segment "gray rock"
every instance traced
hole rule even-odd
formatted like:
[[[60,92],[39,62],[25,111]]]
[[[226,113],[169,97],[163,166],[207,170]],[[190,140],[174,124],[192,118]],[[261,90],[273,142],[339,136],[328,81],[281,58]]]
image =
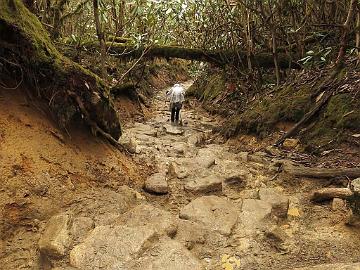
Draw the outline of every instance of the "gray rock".
[[[44,232],[41,237],[39,241],[39,247],[41,252],[46,255],[52,257],[59,257],[64,256],[70,244],[71,240],[69,231],[70,215],[62,213],[58,215],[51,217],[47,224]]]
[[[262,188],[259,190],[259,194],[260,200],[264,201],[272,205],[272,214],[279,217],[285,218],[287,215],[288,210],[289,206],[289,201],[288,197],[280,193],[281,192],[274,188]]]
[[[180,212],[180,218],[187,220],[193,221],[203,225],[209,230],[216,231],[224,235],[230,235],[238,219],[238,215],[236,207],[230,202],[225,199],[215,196],[204,196],[194,200],[183,208]]]
[[[196,179],[188,182],[185,186],[185,190],[189,192],[198,193],[205,193],[221,191],[222,189],[222,185],[223,179],[220,177],[215,175],[211,175],[206,177]]]
[[[156,173],[149,177],[145,182],[144,188],[145,190],[159,194],[166,194],[170,191],[169,190],[168,184],[166,179],[166,175],[162,173]]]
[[[296,268],[295,270],[335,270],[359,270],[360,268],[360,263],[338,263],[334,264],[324,264],[313,266],[301,268]]]
[[[128,269],[127,264],[131,261],[148,246],[151,241],[156,237],[156,233],[154,229],[148,226],[130,227],[118,225],[119,226],[113,226],[109,225],[96,227],[84,241],[84,242],[74,247],[70,253],[70,262],[71,266],[84,270],[101,269]]]
[[[271,215],[272,206],[269,202],[253,199],[245,199],[243,202],[242,208],[242,212],[240,216],[243,223],[246,229],[250,229],[251,230],[264,227],[264,220]]]

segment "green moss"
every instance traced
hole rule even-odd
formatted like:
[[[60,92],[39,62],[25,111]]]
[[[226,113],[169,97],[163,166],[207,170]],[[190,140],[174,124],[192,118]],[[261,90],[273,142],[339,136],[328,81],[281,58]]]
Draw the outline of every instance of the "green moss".
[[[118,117],[109,97],[109,93],[108,89],[99,77],[60,54],[53,44],[47,32],[35,15],[30,12],[24,5],[21,0],[0,0],[0,35],[3,41],[9,44],[9,50],[14,51],[14,57],[22,66],[28,75],[25,82],[37,88],[40,97],[50,102],[51,108],[57,116],[59,124],[64,127],[71,121],[73,116],[77,113],[76,106],[66,91],[70,90],[79,96],[94,122],[115,138],[118,138],[121,134],[121,129]],[[96,104],[92,104],[92,98],[94,91],[99,94],[101,101]]]
[[[309,132],[308,134],[305,134],[306,142],[314,144],[318,146],[324,145],[331,141],[341,141],[346,135],[347,131],[354,132],[358,132],[360,129],[360,101],[357,99],[353,99],[352,95],[348,93],[344,93],[332,97],[327,105],[324,109],[320,116],[320,118]]]

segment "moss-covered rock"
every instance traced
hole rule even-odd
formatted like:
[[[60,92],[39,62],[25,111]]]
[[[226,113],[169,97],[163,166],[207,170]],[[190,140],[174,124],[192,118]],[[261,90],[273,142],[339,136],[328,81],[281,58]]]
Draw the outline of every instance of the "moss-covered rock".
[[[52,110],[57,117],[60,126],[64,127],[68,124],[79,114],[84,113],[84,108],[88,113],[90,119],[86,119],[88,124],[95,125],[116,139],[120,137],[121,133],[121,129],[118,116],[109,97],[109,92],[107,88],[100,78],[94,74],[60,54],[51,41],[48,34],[39,21],[24,5],[21,0],[2,0],[0,3],[0,35],[1,37],[0,56],[20,65],[24,73],[25,83],[33,88],[37,95],[48,102]]]

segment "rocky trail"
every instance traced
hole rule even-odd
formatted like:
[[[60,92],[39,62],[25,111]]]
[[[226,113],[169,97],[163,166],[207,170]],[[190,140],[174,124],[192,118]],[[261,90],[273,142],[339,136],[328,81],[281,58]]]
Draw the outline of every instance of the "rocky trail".
[[[138,167],[153,171],[142,187],[115,186],[105,186],[89,188],[74,199],[67,199],[61,213],[54,214],[39,232],[39,238],[33,238],[41,253],[39,265],[46,269],[68,270],[73,269],[129,269],[178,270],[215,269],[233,270],[243,269],[360,269],[360,235],[358,230],[345,225],[347,210],[344,200],[336,199],[330,204],[312,204],[309,199],[310,192],[315,188],[324,186],[325,181],[302,178],[295,178],[279,171],[280,165],[290,161],[266,152],[235,152],[230,145],[217,143],[212,137],[211,129],[221,123],[197,107],[185,107],[182,112],[182,125],[174,126],[169,123],[169,112],[164,100],[166,88],[158,93],[153,102],[151,118],[143,123],[138,122],[128,125],[120,141],[131,154]],[[8,260],[19,260],[33,255],[25,253],[26,247],[12,255],[7,254]],[[36,269],[34,262],[19,264],[19,269]],[[15,235],[19,245],[28,232]]]

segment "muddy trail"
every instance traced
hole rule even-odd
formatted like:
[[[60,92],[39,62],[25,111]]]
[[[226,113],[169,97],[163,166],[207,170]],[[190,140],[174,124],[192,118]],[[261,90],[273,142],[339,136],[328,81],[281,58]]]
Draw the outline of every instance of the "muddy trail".
[[[88,166],[79,166],[78,171],[71,164],[63,171],[71,171],[72,179],[64,179],[57,196],[62,206],[46,212],[50,220],[38,217],[40,225],[36,226],[31,222],[11,233],[11,238],[3,232],[0,261],[7,269],[55,269],[59,270],[80,269],[142,269],[165,270],[226,269],[359,269],[360,239],[359,231],[345,225],[347,210],[345,201],[336,198],[332,203],[314,204],[309,201],[310,191],[328,184],[325,180],[298,178],[278,171],[281,165],[289,161],[274,153],[264,152],[237,152],[228,144],[220,144],[213,136],[212,129],[221,125],[221,121],[201,110],[197,105],[185,106],[181,113],[182,125],[170,125],[168,105],[164,103],[166,88],[157,93],[151,105],[151,116],[147,121],[128,124],[120,141],[132,157],[130,161],[119,155],[115,163],[113,150],[99,142],[70,148],[74,153],[70,158],[81,156],[85,148],[97,147],[97,156],[90,161],[91,153],[87,153]],[[19,204],[14,196],[14,202],[6,204],[6,220],[21,220],[18,215],[37,215],[30,212],[26,202]],[[33,185],[39,198],[49,196],[54,188],[35,181]],[[120,183],[113,179],[128,173],[128,181]],[[64,153],[63,160],[56,161],[58,167],[63,168],[68,162]],[[87,171],[95,177],[90,181],[82,175]],[[51,208],[51,203],[46,200],[43,206]],[[3,228],[8,228],[12,224],[4,221]],[[52,131],[57,139],[63,140],[59,134]],[[54,157],[44,157],[48,164]],[[71,195],[66,192],[69,187],[72,191]],[[6,197],[10,202],[11,193]],[[23,165],[18,170],[25,170]],[[134,172],[135,166],[139,172]],[[25,200],[29,195],[24,194]]]

